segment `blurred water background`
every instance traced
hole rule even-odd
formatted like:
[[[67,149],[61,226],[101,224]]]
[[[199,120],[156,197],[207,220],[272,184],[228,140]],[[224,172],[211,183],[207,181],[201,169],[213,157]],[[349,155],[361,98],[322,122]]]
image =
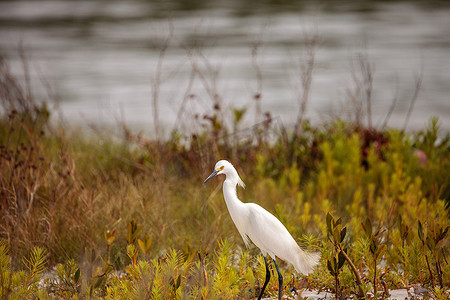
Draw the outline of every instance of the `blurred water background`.
[[[355,78],[362,76],[358,61],[362,54],[370,63],[373,75],[372,108],[373,126],[381,127],[396,101],[387,125],[402,128],[415,91],[417,77],[422,77],[422,85],[407,126],[412,131],[423,128],[431,116],[439,116],[443,129],[450,130],[450,7],[447,2],[429,1],[197,1],[190,0],[152,1],[137,0],[117,1],[91,1],[54,0],[50,1],[0,1],[0,52],[10,64],[13,72],[24,78],[19,49],[24,49],[30,71],[32,91],[41,99],[52,99],[51,105],[57,107],[67,124],[113,125],[123,121],[136,129],[151,133],[154,129],[154,98],[157,94],[158,122],[166,135],[174,128],[195,126],[195,116],[211,113],[216,100],[225,114],[231,108],[248,107],[249,112],[242,127],[252,125],[258,119],[253,115],[259,102],[263,113],[267,111],[286,126],[295,123],[299,110],[299,96],[301,92],[301,70],[308,58],[308,39],[317,34],[319,38],[315,52],[315,62],[309,99],[305,116],[316,124],[336,117],[350,118],[355,105],[350,99],[356,88]],[[199,72],[192,76],[195,67]],[[258,101],[255,94],[261,94]]]

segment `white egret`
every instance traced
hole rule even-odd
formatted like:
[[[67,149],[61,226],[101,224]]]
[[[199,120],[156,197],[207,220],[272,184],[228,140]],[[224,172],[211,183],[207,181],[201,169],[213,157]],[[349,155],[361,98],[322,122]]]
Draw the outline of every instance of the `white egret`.
[[[249,238],[261,251],[264,258],[266,269],[266,278],[258,299],[260,300],[270,279],[270,273],[266,256],[269,254],[275,265],[278,274],[279,286],[279,292],[278,299],[281,299],[282,292],[283,278],[277,265],[276,258],[277,257],[293,265],[296,271],[306,275],[311,272],[318,262],[320,258],[319,253],[308,253],[300,248],[283,224],[273,215],[260,206],[254,203],[244,203],[239,200],[237,196],[236,187],[238,185],[245,187],[245,185],[239,176],[236,170],[231,163],[225,160],[221,160],[216,163],[214,170],[204,183],[217,175],[224,174],[226,177],[223,183],[223,194],[231,217],[244,241],[245,245],[249,246]]]

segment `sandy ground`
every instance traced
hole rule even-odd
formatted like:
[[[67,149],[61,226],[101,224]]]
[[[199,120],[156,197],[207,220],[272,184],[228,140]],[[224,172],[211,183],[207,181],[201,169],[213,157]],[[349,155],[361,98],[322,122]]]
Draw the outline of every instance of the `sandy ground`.
[[[413,288],[408,289],[410,290],[403,289],[391,290],[389,291],[391,295],[388,299],[396,300],[415,299],[421,299],[423,295],[417,294],[416,294]],[[328,292],[322,292],[318,294],[317,292],[313,291],[303,291],[301,295],[302,299],[332,299],[332,294]],[[408,296],[408,292],[409,290],[409,294]]]

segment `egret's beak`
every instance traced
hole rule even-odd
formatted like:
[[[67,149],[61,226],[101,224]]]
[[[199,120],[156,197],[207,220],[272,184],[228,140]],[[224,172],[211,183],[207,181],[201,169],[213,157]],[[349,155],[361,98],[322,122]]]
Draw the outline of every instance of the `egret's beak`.
[[[203,183],[204,184],[212,178],[216,176],[220,170],[214,170],[209,176]]]

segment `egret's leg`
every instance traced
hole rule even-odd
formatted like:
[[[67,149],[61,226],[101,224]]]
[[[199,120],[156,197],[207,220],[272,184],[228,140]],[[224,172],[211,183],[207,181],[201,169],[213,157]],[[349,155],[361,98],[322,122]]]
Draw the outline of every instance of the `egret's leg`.
[[[263,286],[259,296],[258,299],[259,300],[260,300],[268,283],[270,279],[270,271],[268,265],[267,259],[266,256],[263,256],[264,258],[266,269],[266,277],[265,282]]]
[[[279,268],[275,259],[273,259],[273,261],[275,265],[278,275],[279,287],[279,292],[278,299],[281,300],[283,285],[283,278],[280,272]]]

